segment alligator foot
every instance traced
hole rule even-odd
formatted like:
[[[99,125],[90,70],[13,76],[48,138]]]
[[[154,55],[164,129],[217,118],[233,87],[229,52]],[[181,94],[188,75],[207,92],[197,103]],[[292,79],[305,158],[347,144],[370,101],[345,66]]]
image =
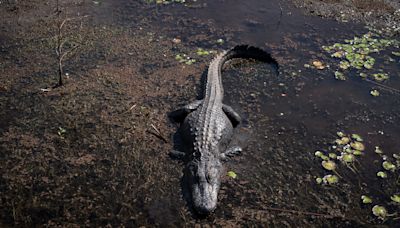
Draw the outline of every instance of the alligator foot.
[[[170,157],[174,159],[183,159],[185,155],[185,153],[180,151],[174,150],[172,150],[169,154]]]
[[[233,126],[234,127],[235,127],[241,122],[241,118],[238,113],[233,110],[233,108],[227,105],[223,104],[223,110],[224,112],[227,116],[231,122]]]
[[[169,116],[171,118],[175,121],[177,122],[181,122],[185,119],[187,115],[197,109],[199,106],[203,101],[204,100],[197,100],[180,108],[170,113]]]
[[[242,148],[238,146],[233,146],[235,147],[228,148],[225,152],[221,154],[221,159],[224,160],[228,160],[228,159],[241,154],[242,152]]]

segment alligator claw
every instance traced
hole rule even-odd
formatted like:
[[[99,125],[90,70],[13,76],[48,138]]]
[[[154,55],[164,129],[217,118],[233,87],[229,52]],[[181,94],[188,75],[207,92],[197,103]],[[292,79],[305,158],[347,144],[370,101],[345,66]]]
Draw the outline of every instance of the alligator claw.
[[[174,159],[182,159],[185,155],[185,153],[180,151],[174,150],[172,150],[169,154],[169,156],[173,158]]]
[[[224,160],[228,160],[228,159],[241,154],[242,152],[242,148],[238,146],[233,146],[235,147],[228,148],[225,152],[221,154],[221,159]]]

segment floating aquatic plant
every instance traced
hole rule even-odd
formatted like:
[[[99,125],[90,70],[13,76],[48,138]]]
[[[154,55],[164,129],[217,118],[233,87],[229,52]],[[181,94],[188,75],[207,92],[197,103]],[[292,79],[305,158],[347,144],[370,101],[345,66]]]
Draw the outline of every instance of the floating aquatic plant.
[[[336,166],[335,162],[334,162],[330,160],[326,161],[322,161],[322,163],[321,163],[324,169],[325,168],[327,170],[331,171],[335,170]]]
[[[381,93],[377,90],[374,90],[370,91],[370,94],[375,97],[379,96],[380,94]]]
[[[397,194],[391,196],[391,200],[396,203],[399,203],[400,205],[400,195],[395,195]]]
[[[392,163],[388,161],[384,161],[382,164],[382,166],[385,170],[393,172],[396,170],[396,166]]]
[[[346,182],[349,174],[343,173],[343,177],[338,173],[343,167],[347,168],[356,173],[360,172],[357,165],[361,165],[364,163],[357,163],[358,156],[363,154],[366,149],[365,145],[363,143],[363,138],[358,134],[348,134],[340,131],[335,134],[338,136],[332,143],[328,149],[315,151],[315,156],[322,159],[321,164],[325,172],[332,172],[322,177],[315,177],[316,184],[329,185],[337,184],[341,178]],[[395,162],[381,150],[379,146],[376,146],[374,152],[378,154],[382,160],[382,171],[377,172],[376,175],[380,178],[383,183],[390,184],[388,189],[382,192],[386,193],[394,185],[385,180],[390,175],[396,175],[396,171],[400,165],[400,155],[394,153],[393,156]],[[376,205],[372,209],[373,215],[383,220],[389,217],[397,214],[398,213],[388,214],[388,212],[384,206]],[[397,191],[396,193],[385,197],[386,198],[390,198],[391,202],[388,204],[400,204],[400,196]],[[371,196],[362,195],[361,200],[363,204],[371,204],[373,201]],[[335,160],[342,161],[339,163]],[[376,197],[380,199],[384,197]],[[396,187],[397,183],[395,183]]]
[[[228,176],[234,179],[237,178],[237,174],[233,171],[228,171],[227,174]]]
[[[385,219],[388,214],[388,213],[385,207],[377,205],[375,205],[372,209],[373,214],[383,220]]]
[[[350,143],[350,146],[354,149],[359,151],[363,151],[365,150],[365,146],[360,142],[357,141],[355,142]]]
[[[371,54],[379,52],[391,46],[395,46],[399,45],[399,41],[394,39],[392,40],[382,38],[372,32],[368,32],[360,37],[355,37],[352,39],[348,39],[344,40],[344,43],[336,43],[332,45],[328,46],[322,46],[322,49],[331,54],[331,57],[340,59],[339,66],[340,69],[345,70],[353,68],[360,70],[364,69],[369,70],[373,69],[375,64],[375,58],[372,57]],[[370,76],[375,80],[380,81],[388,79],[390,77],[386,74],[378,73],[378,75],[374,74]],[[335,74],[335,78],[341,80],[346,80],[342,73],[336,70]],[[400,52],[392,52],[392,54],[396,56],[400,56]],[[368,76],[367,74],[363,73],[363,75],[359,75],[364,78]],[[317,70],[319,68],[316,66]]]
[[[327,175],[323,177],[323,182],[326,184],[336,184],[339,180],[338,176],[334,175]]]
[[[383,154],[383,153],[382,149],[378,146],[376,146],[375,149],[375,153],[379,154]]]
[[[335,71],[334,75],[335,73],[335,78],[338,80],[342,80],[342,81],[346,80],[346,78],[343,73],[339,72],[340,71]]]
[[[361,199],[364,204],[368,204],[372,203],[372,199],[369,197],[365,195],[363,195],[362,194]]]
[[[383,178],[387,178],[387,173],[383,171],[379,171],[377,174],[377,176]]]
[[[357,134],[353,134],[352,133],[351,138],[359,142],[362,142],[363,140],[361,136]]]

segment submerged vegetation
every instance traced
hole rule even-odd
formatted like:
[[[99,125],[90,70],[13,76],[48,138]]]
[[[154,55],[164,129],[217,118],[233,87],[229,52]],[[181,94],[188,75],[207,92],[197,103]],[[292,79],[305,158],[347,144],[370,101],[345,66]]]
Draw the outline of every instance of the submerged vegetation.
[[[350,170],[356,177],[360,177],[362,170],[362,164],[359,160],[364,154],[367,149],[364,144],[363,138],[357,134],[346,134],[342,132],[337,132],[337,138],[325,152],[319,150],[314,153],[316,157],[322,160],[321,165],[326,172],[332,172],[331,174],[327,174],[323,177],[316,177],[316,183],[322,185],[330,185],[339,184],[343,182],[353,183],[349,179],[340,173],[345,173],[346,168]],[[379,146],[376,146],[374,152],[381,158],[381,167],[375,167],[378,169],[382,169],[375,174],[382,181],[389,181],[381,184],[380,194],[391,192],[389,195],[375,195],[375,197],[371,197],[370,195],[361,195],[360,197],[362,204],[373,204],[375,200],[372,198],[384,198],[385,200],[381,204],[391,205],[394,208],[400,209],[400,196],[398,191],[400,186],[400,176],[398,171],[400,168],[400,156],[396,154],[393,154],[393,158],[389,158]],[[378,218],[385,221],[388,217],[399,216],[395,209],[392,214],[389,214],[388,209],[384,206],[375,204],[372,208],[372,214]],[[363,188],[363,192],[370,192],[370,190]],[[388,177],[393,177],[388,180]]]

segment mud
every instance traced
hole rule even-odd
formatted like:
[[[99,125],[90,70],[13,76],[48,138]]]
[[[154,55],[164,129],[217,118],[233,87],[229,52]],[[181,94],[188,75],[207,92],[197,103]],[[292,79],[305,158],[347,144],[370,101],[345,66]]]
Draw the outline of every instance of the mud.
[[[369,91],[377,86],[355,78],[343,83],[332,79],[333,70],[318,71],[304,68],[304,64],[316,59],[332,65],[334,61],[321,52],[320,46],[365,33],[364,24],[346,23],[304,15],[290,3],[249,1],[243,6],[236,0],[228,6],[226,1],[189,1],[186,6],[181,4],[159,5],[142,1],[60,1],[61,13],[57,16],[55,1],[6,1],[0,3],[0,83],[0,194],[0,226],[96,226],[103,227],[126,226],[364,226],[376,225],[395,226],[396,220],[381,221],[373,216],[369,207],[360,203],[360,194],[372,194],[392,212],[398,211],[398,205],[388,203],[387,199],[398,187],[398,171],[382,183],[375,175],[380,169],[379,157],[372,152],[378,144],[389,156],[399,150],[400,101],[396,93],[384,90],[378,99],[371,99]],[[227,170],[233,170],[239,177],[235,179],[224,177],[217,210],[207,218],[200,218],[191,212],[182,194],[181,181],[183,164],[169,158],[168,153],[174,146],[173,138],[179,126],[167,118],[167,114],[178,106],[193,100],[201,94],[201,77],[213,55],[196,56],[197,48],[220,51],[242,43],[253,44],[270,51],[279,63],[281,72],[278,76],[271,67],[252,61],[231,61],[224,69],[225,102],[240,113],[244,120],[233,141],[244,148],[244,154],[225,164]],[[365,159],[360,161],[358,175],[346,170],[340,172],[343,177],[337,186],[323,186],[315,184],[315,177],[326,174],[313,153],[330,145],[338,130],[363,134],[367,149]],[[64,34],[70,44],[79,41],[79,47],[63,62],[65,86],[53,88],[57,81],[57,55],[55,51],[58,24],[66,18],[77,18],[66,23]],[[384,85],[399,89],[398,65],[377,59],[378,65],[394,76]],[[189,66],[176,60],[175,56],[184,52],[197,60]],[[364,9],[353,3],[342,6],[363,15]],[[388,4],[385,15],[392,14],[394,5]],[[376,22],[380,23],[379,17],[369,17]],[[217,39],[224,39],[224,44],[217,44]]]

